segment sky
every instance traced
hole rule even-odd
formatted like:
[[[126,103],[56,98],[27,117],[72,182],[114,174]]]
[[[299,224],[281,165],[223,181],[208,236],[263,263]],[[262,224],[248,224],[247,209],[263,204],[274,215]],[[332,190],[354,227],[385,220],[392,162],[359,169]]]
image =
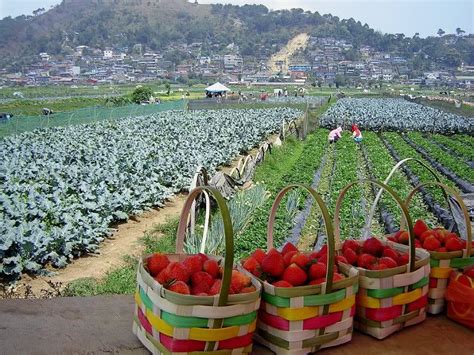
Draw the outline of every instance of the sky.
[[[383,0],[263,0],[259,1],[245,0],[227,0],[223,1],[213,0],[198,0],[199,3],[230,3],[238,5],[249,4],[262,4],[272,9],[282,9],[301,8],[322,14],[330,13],[342,19],[352,17],[356,20],[366,23],[372,28],[387,33],[403,33],[408,36],[412,36],[418,31],[422,37],[433,35],[441,28],[448,33],[455,33],[455,29],[459,27],[469,33],[474,33],[474,0]],[[60,0],[0,0],[0,18],[10,16],[14,17],[23,14],[31,14],[33,10],[41,7],[47,9],[51,6],[60,3]]]

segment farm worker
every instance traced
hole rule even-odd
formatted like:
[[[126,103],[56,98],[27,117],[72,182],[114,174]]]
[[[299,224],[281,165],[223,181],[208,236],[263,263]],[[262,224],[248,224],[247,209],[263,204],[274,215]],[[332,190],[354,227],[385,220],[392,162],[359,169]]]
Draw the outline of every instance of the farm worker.
[[[331,131],[330,132],[328,136],[329,142],[329,143],[333,143],[337,141],[338,139],[342,137],[342,129],[340,126],[335,129]]]
[[[359,128],[356,124],[353,124],[352,127],[352,132],[353,138],[356,143],[360,143],[362,140],[362,136],[361,132]]]

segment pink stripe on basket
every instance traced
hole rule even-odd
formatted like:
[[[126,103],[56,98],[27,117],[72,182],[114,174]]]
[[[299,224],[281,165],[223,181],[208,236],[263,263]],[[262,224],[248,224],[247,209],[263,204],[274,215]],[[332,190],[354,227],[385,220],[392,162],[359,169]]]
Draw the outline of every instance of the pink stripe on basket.
[[[338,312],[329,314],[304,320],[303,323],[303,329],[306,330],[318,329],[332,325],[342,320],[343,315],[343,311]]]
[[[407,308],[409,312],[415,311],[415,310],[423,308],[428,304],[428,295],[426,295],[407,305]]]
[[[144,328],[147,333],[152,334],[153,334],[152,327],[152,326],[148,320],[145,315],[142,311],[140,307],[138,307],[138,318],[143,328]]]
[[[402,314],[403,306],[401,305],[396,305],[396,306],[374,309],[376,308],[366,308],[365,311],[365,315],[368,319],[376,321],[387,321],[398,317]]]
[[[255,333],[248,333],[248,334],[230,339],[220,341],[219,344],[218,348],[219,350],[226,349],[236,349],[245,347],[251,344],[253,339],[253,334]]]
[[[282,330],[289,330],[289,321],[277,316],[273,315],[272,315],[261,309],[260,310],[258,316],[259,320],[275,328]]]
[[[203,351],[205,348],[205,342],[201,341],[189,340],[177,340],[162,333],[160,333],[160,341],[162,345],[166,347],[169,351],[176,352],[184,352]]]

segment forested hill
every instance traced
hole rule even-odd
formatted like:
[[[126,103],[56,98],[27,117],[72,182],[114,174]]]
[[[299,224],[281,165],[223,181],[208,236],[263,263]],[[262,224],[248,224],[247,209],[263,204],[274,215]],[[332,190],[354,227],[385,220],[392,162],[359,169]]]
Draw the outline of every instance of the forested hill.
[[[154,50],[162,49],[170,44],[203,42],[203,51],[217,50],[233,42],[239,46],[242,55],[269,55],[275,52],[297,33],[306,32],[314,36],[331,37],[348,40],[356,47],[368,44],[376,49],[411,58],[417,53],[426,61],[454,67],[463,61],[467,64],[474,64],[474,39],[472,35],[465,36],[447,35],[423,39],[416,36],[407,38],[401,34],[383,34],[353,19],[340,19],[335,16],[314,13],[300,9],[269,11],[264,5],[197,5],[184,0],[64,0],[60,4],[48,10],[39,9],[31,16],[8,17],[0,20],[0,51],[2,55],[0,66],[19,65],[41,52],[52,54],[69,54],[77,45],[85,45],[95,48],[113,47],[130,49],[136,44],[140,43]]]

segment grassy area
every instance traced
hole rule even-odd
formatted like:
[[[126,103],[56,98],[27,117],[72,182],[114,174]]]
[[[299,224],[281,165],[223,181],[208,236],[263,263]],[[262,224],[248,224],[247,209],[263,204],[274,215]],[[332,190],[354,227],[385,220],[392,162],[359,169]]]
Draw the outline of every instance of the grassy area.
[[[474,108],[473,106],[463,105],[459,108],[456,108],[454,104],[442,101],[435,101],[423,100],[420,102],[424,105],[439,109],[443,111],[448,112],[462,116],[469,117],[474,117]]]
[[[56,99],[34,100],[20,100],[3,103],[0,103],[0,112],[6,112],[11,113],[15,116],[21,116],[19,115],[29,116],[42,115],[42,109],[46,107],[50,109],[54,112],[58,112],[69,111],[94,106],[100,106],[105,104],[105,100],[101,98],[93,98],[82,97],[78,98]]]

